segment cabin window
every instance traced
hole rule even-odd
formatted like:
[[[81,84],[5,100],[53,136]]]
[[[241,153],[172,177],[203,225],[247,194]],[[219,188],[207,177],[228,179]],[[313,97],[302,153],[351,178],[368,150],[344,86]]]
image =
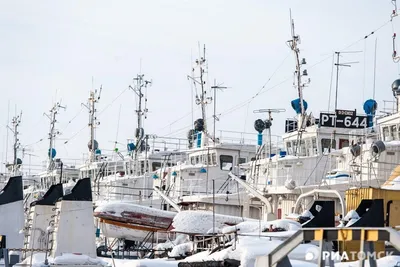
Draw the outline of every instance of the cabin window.
[[[157,169],[161,168],[161,163],[159,162],[153,162],[152,165],[152,171],[156,171]]]
[[[312,145],[313,155],[317,154],[318,150],[317,145],[317,141],[315,137],[313,137],[312,140]]]
[[[392,125],[391,128],[391,135],[393,140],[397,140],[398,138],[398,136],[397,125]]]
[[[221,155],[220,158],[220,166],[221,170],[223,170],[230,171],[233,165],[233,156],[225,155]]]
[[[347,139],[339,139],[339,149],[346,147],[349,147],[349,140]]]
[[[251,161],[255,161],[256,159],[256,157],[252,157],[251,160]]]
[[[286,143],[287,150],[289,154],[293,154],[292,145],[290,141]]]
[[[331,148],[335,149],[336,147],[336,140],[328,139],[322,139],[321,142],[322,151],[324,152],[328,151],[329,148]]]
[[[145,166],[144,161],[141,161],[141,173],[144,173],[146,171],[144,170]]]
[[[396,132],[397,136],[397,139],[395,140],[400,140],[400,133],[399,128],[400,130],[400,125],[397,125],[397,129],[396,127],[397,131],[397,134]]]
[[[388,141],[389,137],[389,128],[387,127],[383,127],[382,131],[383,133],[383,137],[384,141]]]
[[[213,165],[212,156],[212,154],[208,154],[208,160],[207,164],[209,165]]]
[[[212,155],[212,161],[213,165],[216,165],[217,164],[216,155],[214,152]]]
[[[302,156],[306,156],[306,144],[304,139],[300,141],[300,155]]]
[[[239,164],[243,164],[246,163],[247,159],[245,158],[239,158]]]
[[[199,160],[200,160],[198,155],[197,157],[196,155],[196,164],[199,164]]]
[[[192,157],[191,156],[190,161],[193,166],[195,164],[195,160],[194,157]]]

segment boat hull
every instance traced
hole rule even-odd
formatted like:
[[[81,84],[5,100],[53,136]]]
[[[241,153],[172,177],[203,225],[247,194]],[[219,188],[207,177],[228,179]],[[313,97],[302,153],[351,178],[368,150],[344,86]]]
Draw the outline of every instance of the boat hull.
[[[147,238],[147,242],[152,243],[165,242],[168,238],[168,234],[165,230],[153,228],[145,227],[138,225],[123,223],[104,219],[100,219],[100,223],[99,225],[103,235],[109,238],[118,238],[128,240],[141,242]]]
[[[102,205],[95,209],[93,216],[100,219],[100,228],[104,236],[114,238],[122,238],[134,241],[141,241],[146,237],[148,237],[151,232],[155,233],[153,238],[160,240],[166,240],[166,236],[165,231],[172,229],[172,223],[173,219],[177,213],[142,206],[130,203],[111,203]]]

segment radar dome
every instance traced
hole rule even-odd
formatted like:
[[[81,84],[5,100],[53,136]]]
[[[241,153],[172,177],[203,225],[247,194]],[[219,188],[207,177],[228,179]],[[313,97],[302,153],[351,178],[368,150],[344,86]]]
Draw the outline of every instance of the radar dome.
[[[95,139],[93,142],[94,145],[94,149],[92,149],[92,143],[90,140],[88,143],[88,148],[90,151],[95,150],[99,149],[98,148],[98,143]]]
[[[400,79],[395,80],[392,84],[392,87],[393,95],[400,95]]]

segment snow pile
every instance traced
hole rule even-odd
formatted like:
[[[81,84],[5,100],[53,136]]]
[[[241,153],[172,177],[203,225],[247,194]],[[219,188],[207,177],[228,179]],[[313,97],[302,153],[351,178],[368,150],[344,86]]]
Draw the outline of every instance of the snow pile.
[[[270,240],[267,238],[257,238],[246,236],[239,236],[238,239],[239,239],[236,245],[236,249],[232,246],[223,250],[214,253],[210,255],[206,255],[210,252],[204,252],[199,255],[195,255],[186,258],[183,262],[210,261],[214,260],[217,261],[221,261],[225,259],[232,259],[237,260],[241,262],[241,267],[253,267],[255,263],[257,257],[266,255],[275,248],[283,242],[279,240]],[[317,249],[316,245],[308,244],[301,244],[293,250],[289,255],[292,263],[297,263],[293,266],[314,266],[316,265],[304,262],[306,253],[308,249]],[[297,260],[296,262],[291,260]]]
[[[260,225],[261,227],[261,232],[263,232],[270,228],[271,224],[273,228],[280,228],[285,230],[286,231],[296,231],[301,228],[301,224],[295,221],[288,219],[279,219],[281,220],[267,221],[268,222],[262,221],[248,221],[242,222],[234,226],[225,227],[222,229],[222,233],[226,234],[231,233],[236,231],[241,234],[246,233],[259,233],[260,229]]]
[[[164,267],[178,267],[178,261],[173,261],[165,259],[148,259],[136,260],[120,259],[116,259],[106,258],[105,261],[107,261],[109,266],[112,267]]]
[[[161,254],[165,251],[169,249],[171,249],[175,246],[186,243],[190,241],[189,236],[184,234],[178,234],[175,239],[175,240],[172,241],[170,240],[164,243],[158,244],[155,246],[155,250],[158,250],[154,253],[156,253],[156,255]]]
[[[387,185],[382,186],[382,189],[395,190],[400,190],[400,176],[399,176],[395,178],[391,181],[387,181],[385,184]]]
[[[186,243],[180,244],[173,247],[172,251],[169,254],[168,252],[169,257],[175,257],[186,256],[187,254],[188,253],[193,251],[193,242],[188,242]]]
[[[356,211],[354,210],[350,210],[346,215],[344,218],[345,221],[350,221],[352,219],[357,219],[357,221],[360,217]]]
[[[213,228],[213,213],[210,211],[183,211],[178,213],[177,213],[173,220],[172,224],[174,228],[173,231],[186,233],[201,234],[206,234],[209,230]],[[252,220],[239,217],[223,215],[215,214],[215,228],[221,228],[227,225],[235,225],[246,220]]]
[[[136,213],[140,213],[145,214],[151,216],[156,216],[161,217],[159,216],[170,218],[172,219],[177,213],[175,212],[165,211],[157,209],[131,203],[125,202],[110,202],[112,203],[107,203],[103,205],[98,206],[94,211],[96,213],[107,213],[112,214],[116,216],[122,216],[121,213],[125,212]]]
[[[54,258],[48,257],[49,264],[68,265],[92,265],[107,266],[108,263],[99,258],[92,258],[86,255],[78,255],[70,253],[65,253],[62,255]],[[30,265],[32,259],[32,267],[40,267],[44,264],[45,258],[45,253],[37,253],[32,256],[27,257],[26,259],[17,265],[24,266]]]
[[[300,217],[300,215],[295,213],[291,213],[287,215],[286,214],[285,219],[289,219],[296,220]]]
[[[339,227],[348,227],[352,225],[360,219],[360,217],[358,213],[354,210],[350,210],[346,215],[343,220],[338,226]]]
[[[301,217],[311,218],[310,219],[314,218],[313,214],[308,210],[305,210],[301,215]]]
[[[81,264],[90,265],[98,265],[107,266],[107,263],[103,261],[99,258],[92,258],[88,256],[84,255],[78,255],[70,253],[64,253],[63,255],[53,258],[55,259],[51,262],[54,264],[59,265],[83,265]]]
[[[207,234],[221,234],[222,232],[223,231],[219,228],[215,227],[215,229],[211,228],[207,231]]]

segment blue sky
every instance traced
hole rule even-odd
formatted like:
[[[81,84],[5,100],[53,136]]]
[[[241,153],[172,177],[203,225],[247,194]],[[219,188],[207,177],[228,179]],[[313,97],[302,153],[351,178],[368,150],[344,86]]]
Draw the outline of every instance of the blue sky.
[[[83,129],[88,121],[88,113],[80,105],[88,99],[94,76],[94,88],[103,85],[102,97],[98,107],[100,124],[96,138],[103,150],[112,149],[115,139],[123,143],[135,134],[135,95],[127,89],[119,98],[115,98],[132,83],[132,78],[141,70],[154,84],[148,90],[148,118],[145,123],[146,132],[161,135],[185,137],[192,122],[191,109],[192,104],[190,83],[186,78],[198,53],[198,42],[206,43],[209,68],[209,82],[216,80],[231,88],[218,95],[217,113],[229,110],[241,103],[246,103],[221,116],[216,129],[253,132],[253,122],[260,116],[252,110],[263,108],[285,108],[286,112],[275,116],[273,134],[281,134],[284,129],[284,119],[295,115],[290,106],[290,101],[298,97],[291,78],[295,67],[293,55],[285,42],[290,39],[289,8],[291,8],[297,31],[301,38],[301,56],[307,59],[311,85],[304,90],[304,96],[309,105],[309,110],[316,114],[327,109],[332,65],[332,53],[354,44],[346,50],[365,52],[345,55],[343,61],[361,62],[340,72],[339,108],[362,110],[363,101],[372,96],[374,44],[378,37],[376,97],[381,109],[383,100],[392,100],[390,85],[399,75],[399,66],[392,61],[392,34],[400,28],[399,17],[388,23],[393,6],[390,1],[273,1],[224,1],[220,0],[186,1],[182,0],[124,1],[48,1],[4,1],[0,3],[0,91],[2,95],[0,109],[1,137],[0,148],[5,162],[7,110],[9,100],[11,112],[23,110],[20,141],[23,145],[36,144],[28,147],[43,160],[46,156],[47,140],[37,142],[46,137],[49,128],[48,119],[42,115],[49,110],[55,101],[61,100],[68,108],[58,116],[58,128],[62,133],[56,144],[58,156],[79,159],[87,150],[90,129]],[[244,102],[261,90],[264,84],[263,92],[249,103]],[[361,38],[383,25],[378,31],[365,40]],[[201,117],[196,106],[194,118]],[[189,113],[189,115],[171,125],[169,124]],[[38,164],[39,158],[33,157],[34,164]],[[118,115],[121,107],[119,128]],[[207,113],[212,113],[212,104]]]

